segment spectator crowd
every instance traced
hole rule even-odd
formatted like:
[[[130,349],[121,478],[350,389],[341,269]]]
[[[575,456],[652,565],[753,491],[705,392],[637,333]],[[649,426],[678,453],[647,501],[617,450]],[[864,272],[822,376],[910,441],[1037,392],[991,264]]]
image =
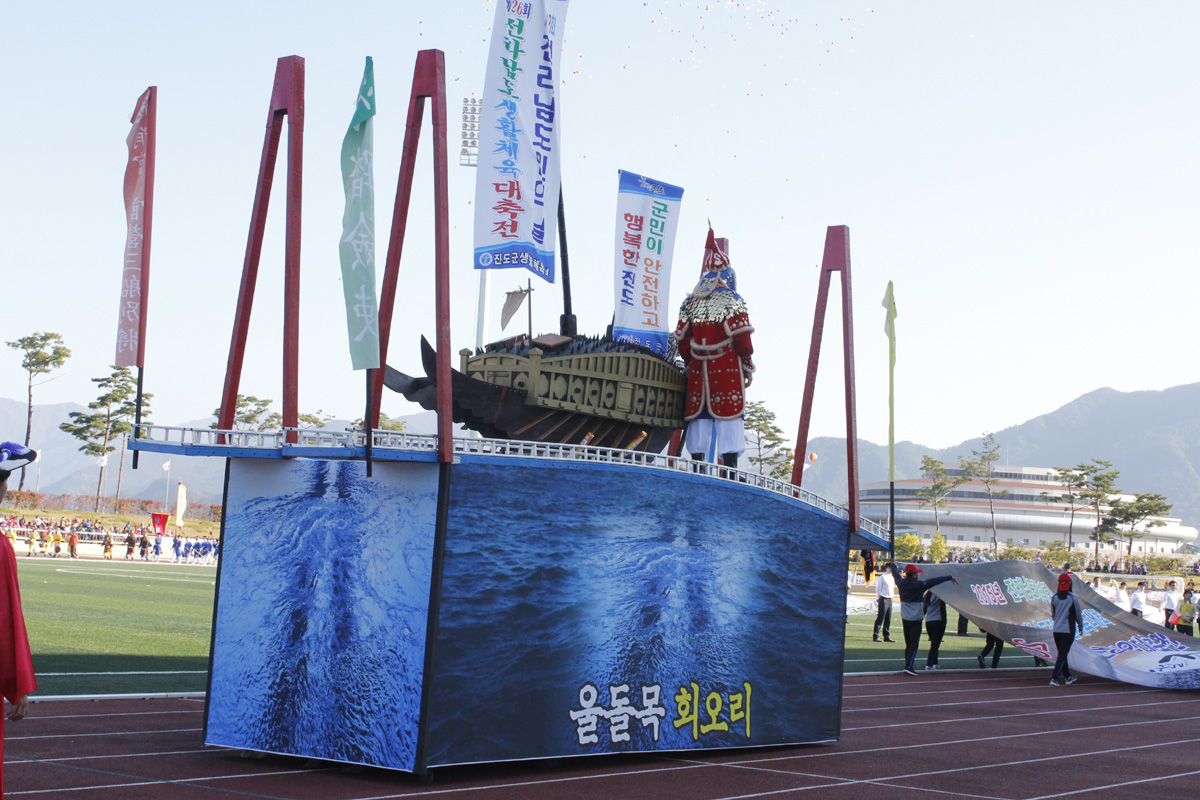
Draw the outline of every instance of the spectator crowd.
[[[104,560],[112,560],[114,548],[119,545],[124,547],[124,560],[192,564],[215,564],[219,554],[219,542],[211,530],[208,536],[176,536],[156,534],[151,526],[128,523],[106,529],[94,520],[62,517],[42,517],[26,518],[0,516],[0,533],[8,538],[18,555],[22,555],[21,544],[26,557],[80,558],[82,544],[95,545]]]

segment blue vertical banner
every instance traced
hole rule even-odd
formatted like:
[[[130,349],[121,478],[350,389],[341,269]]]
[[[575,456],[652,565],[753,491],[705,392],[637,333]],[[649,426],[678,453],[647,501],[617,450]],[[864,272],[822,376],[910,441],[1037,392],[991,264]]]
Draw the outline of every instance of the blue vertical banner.
[[[668,328],[673,322],[669,301],[670,274],[674,243],[683,192],[682,188],[626,171],[620,171],[615,232],[615,288],[613,336],[615,340],[641,345],[665,355],[668,347]]]
[[[568,0],[498,0],[484,84],[475,204],[474,259],[476,269],[526,268],[551,283],[555,280],[555,244],[560,186],[559,130],[561,117],[558,96],[560,42],[564,32]]]

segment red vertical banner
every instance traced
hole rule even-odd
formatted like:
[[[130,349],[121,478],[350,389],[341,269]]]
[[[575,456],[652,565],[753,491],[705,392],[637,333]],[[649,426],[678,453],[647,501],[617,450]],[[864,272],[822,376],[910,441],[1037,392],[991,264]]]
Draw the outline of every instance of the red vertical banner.
[[[143,367],[150,255],[155,143],[156,87],[150,87],[139,97],[131,120],[132,126],[127,138],[128,160],[124,178],[124,197],[127,225],[122,274],[115,366]]]

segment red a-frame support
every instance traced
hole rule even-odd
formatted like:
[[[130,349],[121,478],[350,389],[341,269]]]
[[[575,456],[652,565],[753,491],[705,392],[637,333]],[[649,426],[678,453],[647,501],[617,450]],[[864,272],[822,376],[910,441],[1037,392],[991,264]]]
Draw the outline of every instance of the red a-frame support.
[[[421,130],[425,98],[432,100],[436,280],[435,295],[437,364],[436,369],[439,463],[451,463],[453,459],[452,434],[451,346],[450,334],[448,200],[445,75],[444,54],[438,50],[425,50],[418,53],[408,111],[399,177],[379,306],[380,360],[381,368],[374,372],[372,388],[372,427],[377,427],[397,284],[399,264],[403,248],[417,152]]]
[[[304,59],[293,55],[278,60],[262,156],[218,422],[220,429],[232,430],[275,163],[285,115],[289,117],[285,265],[283,373],[283,427],[296,428],[298,421],[298,355],[304,88]],[[436,308],[439,462],[452,463],[452,420],[450,379],[449,266],[448,199],[445,78],[444,54],[436,49],[418,52],[408,113],[399,180],[379,307],[380,361],[385,365],[391,325],[425,99],[432,98],[435,222]],[[372,376],[372,427],[377,427],[384,372],[381,368]]]
[[[256,190],[221,404],[218,419],[218,428],[229,431],[234,425],[236,405],[273,178],[284,116],[289,116],[286,204],[283,357],[283,392],[282,423],[285,428],[295,428],[298,423],[298,357],[304,100],[304,59],[298,56],[286,56],[278,60]]]
[[[795,451],[791,483],[801,486],[803,467],[806,455],[813,396],[831,276],[836,271],[841,273],[844,367],[847,431],[848,508],[852,533],[859,530],[859,499],[852,311],[849,241],[848,226],[828,226],[813,326],[799,429]]]

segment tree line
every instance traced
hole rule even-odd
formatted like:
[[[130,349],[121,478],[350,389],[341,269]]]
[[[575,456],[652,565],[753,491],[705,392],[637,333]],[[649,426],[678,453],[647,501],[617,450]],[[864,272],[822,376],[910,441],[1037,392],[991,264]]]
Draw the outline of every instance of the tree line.
[[[91,379],[99,391],[97,398],[87,404],[89,412],[69,412],[67,420],[58,427],[81,441],[80,451],[96,458],[99,470],[96,490],[93,501],[94,511],[100,511],[109,454],[120,451],[115,502],[119,508],[124,459],[128,438],[133,431],[137,410],[137,379],[131,368],[113,366],[111,374]],[[21,367],[27,372],[27,424],[23,445],[30,446],[34,408],[34,388],[54,378],[39,379],[62,367],[73,354],[59,333],[40,331],[5,343],[22,354]],[[271,410],[272,400],[238,394],[234,418],[234,430],[274,431],[282,428],[282,415]],[[333,417],[319,410],[315,413],[298,414],[301,427],[322,428]],[[381,413],[378,430],[404,431],[405,423]],[[141,400],[141,424],[151,424],[151,393],[143,392]],[[23,490],[27,470],[22,470],[17,491]],[[360,428],[364,421],[360,419],[353,423]],[[212,412],[219,418],[220,408]]]
[[[1068,533],[1063,551],[1067,554],[1073,551],[1074,524],[1077,511],[1087,509],[1095,515],[1096,522],[1087,538],[1095,543],[1094,559],[1099,562],[1101,545],[1114,543],[1118,538],[1127,543],[1126,561],[1131,558],[1133,541],[1146,537],[1151,529],[1167,524],[1160,518],[1170,513],[1172,506],[1161,493],[1137,493],[1132,501],[1113,496],[1121,493],[1116,487],[1120,473],[1109,461],[1094,458],[1071,467],[1053,467],[1051,473],[1066,491],[1056,494],[1041,492],[1041,497],[1049,502],[1068,505],[1069,511]],[[982,449],[972,451],[970,458],[960,458],[960,469],[953,475],[941,461],[928,454],[922,458],[922,475],[929,483],[917,491],[921,506],[931,506],[935,520],[935,541],[940,540],[943,558],[945,543],[940,531],[940,513],[950,514],[949,498],[959,486],[973,481],[982,485],[987,498],[992,526],[992,554],[997,558],[999,545],[995,512],[995,499],[1009,494],[1008,490],[998,489],[995,465],[1000,457],[1000,447],[991,432],[984,437]]]

